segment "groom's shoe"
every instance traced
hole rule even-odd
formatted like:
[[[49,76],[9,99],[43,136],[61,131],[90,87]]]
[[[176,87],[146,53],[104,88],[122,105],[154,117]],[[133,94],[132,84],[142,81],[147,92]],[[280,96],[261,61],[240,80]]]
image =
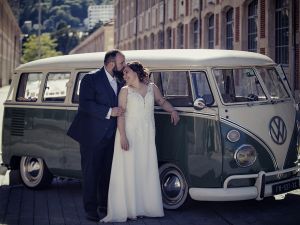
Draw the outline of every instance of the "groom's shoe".
[[[100,220],[104,218],[106,216],[107,212],[107,208],[105,207],[99,207],[101,206],[97,207],[97,212],[99,219]]]
[[[86,219],[92,221],[98,222],[100,220],[99,216],[97,212],[87,212],[86,215]]]

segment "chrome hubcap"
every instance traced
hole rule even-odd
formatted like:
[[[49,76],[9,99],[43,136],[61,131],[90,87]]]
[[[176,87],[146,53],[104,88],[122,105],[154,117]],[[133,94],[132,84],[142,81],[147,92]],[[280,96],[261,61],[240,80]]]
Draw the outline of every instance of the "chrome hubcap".
[[[162,192],[164,201],[168,204],[176,204],[181,200],[184,195],[185,189],[186,188],[183,181],[182,177],[179,172],[178,172],[174,170],[170,170],[168,171],[167,171],[163,174],[162,179],[161,186],[162,184]]]
[[[40,180],[42,176],[41,175],[43,166],[42,161],[42,160],[38,158],[26,157],[25,157],[23,165],[23,169],[24,175],[25,180],[32,184],[38,183]]]

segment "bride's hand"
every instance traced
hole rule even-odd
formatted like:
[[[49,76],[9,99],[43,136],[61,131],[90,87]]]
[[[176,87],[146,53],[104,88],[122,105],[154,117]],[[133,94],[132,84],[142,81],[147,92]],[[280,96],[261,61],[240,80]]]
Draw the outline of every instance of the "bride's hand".
[[[175,125],[179,122],[180,119],[178,114],[176,110],[175,110],[171,112],[171,123]]]
[[[121,147],[123,150],[128,151],[129,149],[129,144],[126,136],[124,136],[120,138],[121,143]]]

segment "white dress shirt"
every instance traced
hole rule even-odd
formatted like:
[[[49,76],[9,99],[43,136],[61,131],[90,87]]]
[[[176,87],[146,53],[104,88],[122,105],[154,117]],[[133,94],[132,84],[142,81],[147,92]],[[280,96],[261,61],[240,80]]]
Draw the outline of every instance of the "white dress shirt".
[[[106,69],[105,70],[105,66],[104,68],[105,72],[110,84],[114,91],[117,96],[117,82],[115,78],[116,77],[114,77],[108,73]],[[106,119],[110,119],[111,114],[112,110],[112,108],[110,108],[107,114]]]

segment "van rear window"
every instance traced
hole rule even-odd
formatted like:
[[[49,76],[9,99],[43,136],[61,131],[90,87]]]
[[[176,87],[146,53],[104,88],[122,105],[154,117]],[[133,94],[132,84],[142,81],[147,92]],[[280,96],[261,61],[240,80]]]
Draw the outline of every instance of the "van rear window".
[[[64,102],[66,96],[67,90],[67,84],[70,78],[70,73],[49,73],[45,84],[45,89],[43,95],[43,101],[46,102]]]
[[[42,78],[43,74],[41,73],[23,73],[25,74],[21,74],[18,87],[16,101],[21,102],[36,102],[38,98]]]
[[[81,81],[83,78],[88,72],[81,72],[79,73],[78,74],[76,80],[76,82],[73,94],[72,101],[74,103],[79,103],[79,99],[80,87]]]

